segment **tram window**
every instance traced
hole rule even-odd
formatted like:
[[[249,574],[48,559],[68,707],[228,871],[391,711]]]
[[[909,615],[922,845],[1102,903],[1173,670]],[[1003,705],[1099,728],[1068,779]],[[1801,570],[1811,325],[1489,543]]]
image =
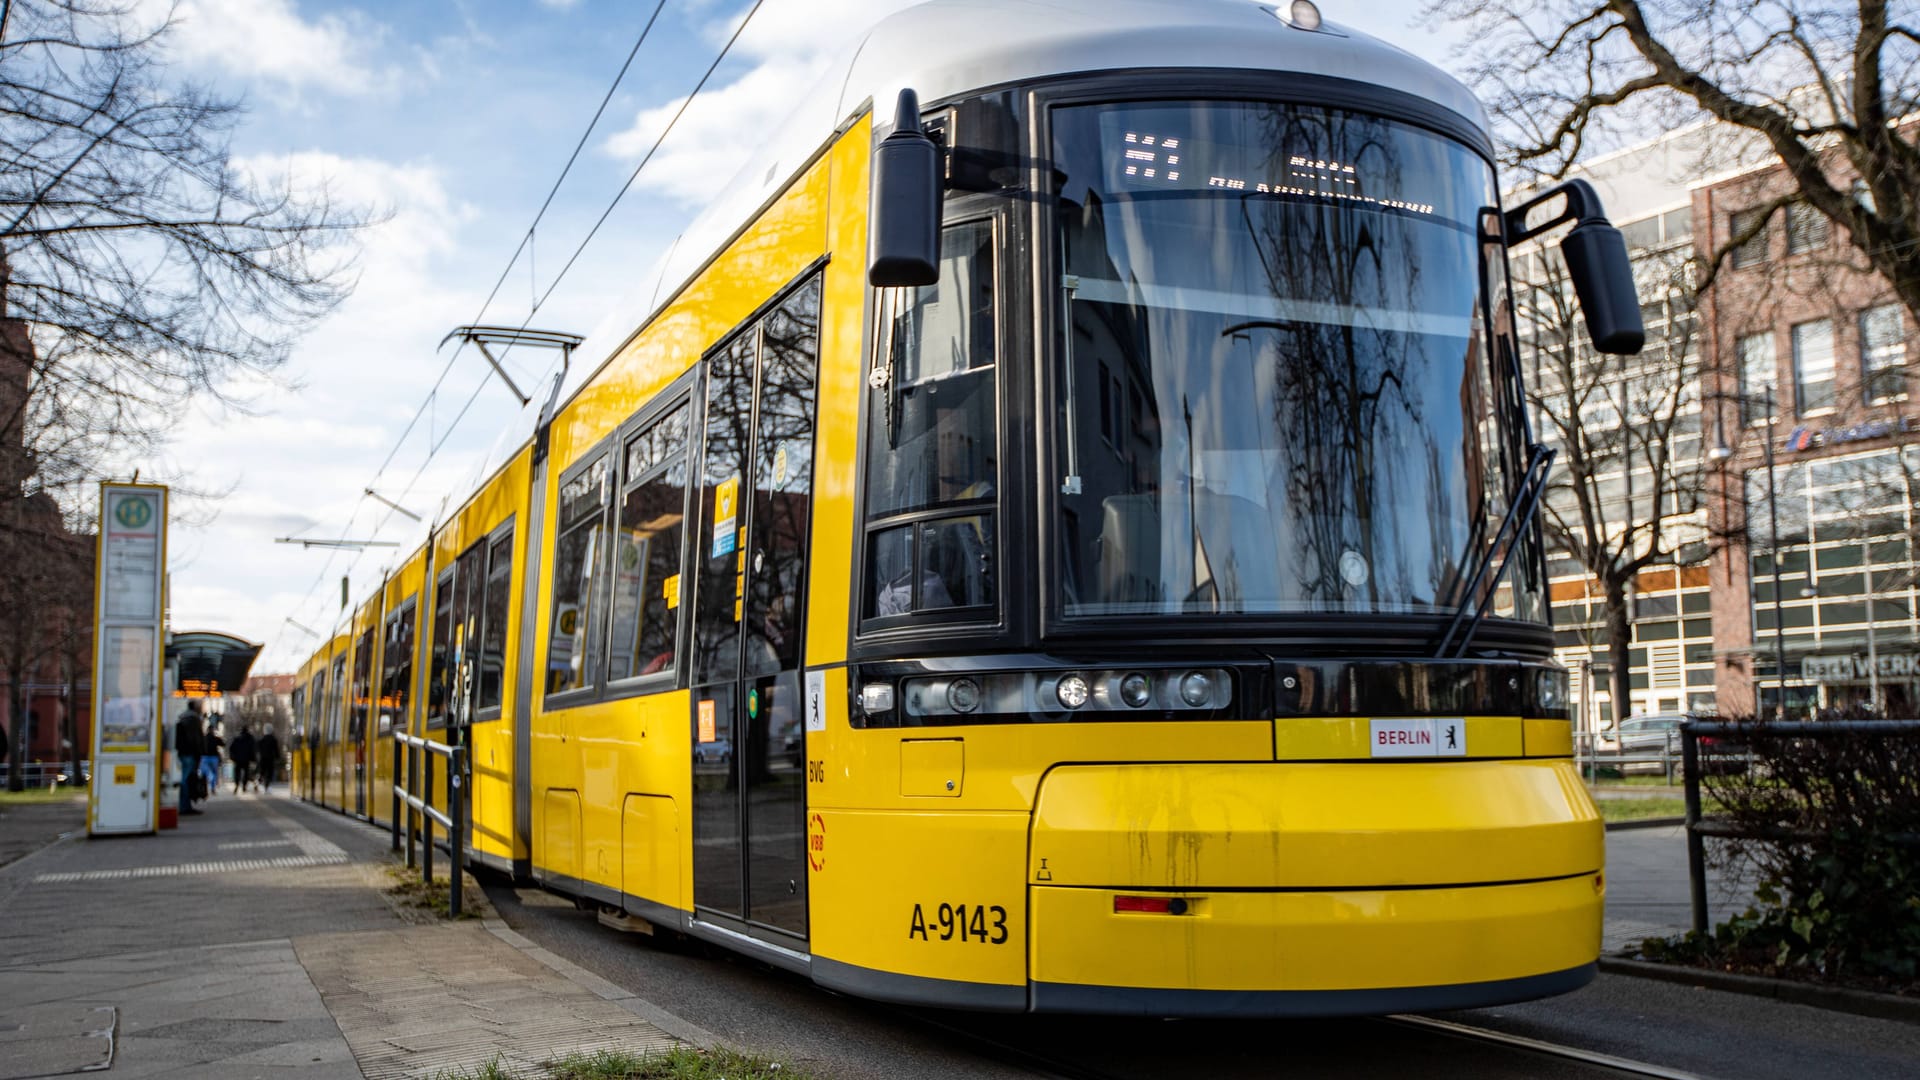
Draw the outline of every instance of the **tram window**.
[[[416,606],[410,596],[397,612],[387,618],[384,633],[381,688],[379,704],[381,733],[409,729],[408,707],[412,677]]]
[[[454,584],[455,601],[447,678],[446,700],[457,722],[465,723],[470,721],[479,674],[477,670],[486,568],[487,544],[483,541],[473,545],[460,556],[456,565]]]
[[[453,628],[454,571],[450,568],[439,577],[434,590],[434,617],[431,639],[431,657],[428,681],[427,727],[444,727],[448,703],[446,693],[449,658],[449,645]]]
[[[512,530],[510,526],[488,545],[487,572],[484,594],[478,668],[476,674],[476,710],[496,709],[501,705],[512,561]]]
[[[364,739],[371,700],[374,632],[372,627],[368,627],[357,639],[354,649],[353,680],[350,688],[348,733],[350,738],[357,743]]]
[[[310,712],[307,718],[307,729],[313,742],[325,743],[327,732],[324,721],[327,679],[324,665],[311,681],[311,692],[308,699]]]
[[[739,626],[744,614],[744,582],[748,544],[741,534],[746,519],[745,490],[757,332],[742,333],[708,360],[705,442],[700,473],[699,530],[693,565],[698,574],[694,616],[693,677],[695,686],[732,678],[740,672]]]
[[[940,282],[914,290],[895,290],[882,300],[883,332],[877,335],[889,353],[876,361],[887,369],[887,379],[870,393],[866,498],[869,530],[865,614],[870,617],[900,616],[919,611],[992,605],[992,567],[997,544],[994,513],[998,484],[995,374],[998,354],[995,222],[980,219],[949,224],[942,233]],[[889,518],[944,508],[965,509],[966,513],[916,525],[895,524]],[[1112,388],[1103,388],[1110,418],[1124,407]]]
[[[878,336],[891,345],[886,385],[871,392],[869,405],[873,436],[868,443],[868,515],[880,517],[972,500],[990,494],[997,479],[994,384],[997,350],[995,323],[994,240],[992,222],[977,220],[948,226],[942,233],[941,282],[912,291],[896,290],[888,297],[888,331]]]
[[[341,719],[341,698],[346,679],[346,657],[342,655],[333,661],[326,708],[326,722],[330,740],[338,742],[342,736]]]
[[[588,643],[597,588],[595,577],[604,573],[605,559],[601,557],[606,543],[605,503],[609,464],[607,455],[601,452],[561,484],[547,667],[546,693],[555,694],[591,686],[594,674],[590,669]]]
[[[627,441],[624,451],[624,491],[619,507],[615,538],[608,665],[608,682],[674,672],[676,628],[680,598],[691,404],[684,402]]]

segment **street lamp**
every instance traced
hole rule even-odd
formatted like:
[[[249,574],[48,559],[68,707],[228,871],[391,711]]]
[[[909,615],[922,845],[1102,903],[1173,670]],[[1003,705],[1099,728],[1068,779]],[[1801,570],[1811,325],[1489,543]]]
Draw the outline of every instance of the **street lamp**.
[[[1768,429],[1762,440],[1769,512],[1769,550],[1772,569],[1775,623],[1776,664],[1778,691],[1776,716],[1785,716],[1786,676],[1780,559],[1777,523],[1777,494],[1775,461],[1773,445],[1774,387],[1770,381],[1763,388],[1764,412]],[[1711,460],[1723,462],[1733,457],[1733,449],[1725,442],[1724,425],[1721,425],[1720,441],[1710,453]]]

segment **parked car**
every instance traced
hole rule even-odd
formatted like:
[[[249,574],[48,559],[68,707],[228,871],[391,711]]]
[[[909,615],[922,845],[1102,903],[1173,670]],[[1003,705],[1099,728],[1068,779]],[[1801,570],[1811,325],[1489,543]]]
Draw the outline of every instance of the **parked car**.
[[[1677,763],[1682,752],[1682,740],[1679,733],[1680,724],[1689,720],[1711,720],[1715,717],[1683,713],[1660,713],[1630,716],[1612,730],[1599,732],[1595,739],[1596,754],[1651,757],[1671,752]],[[1699,741],[1703,762],[1708,772],[1738,771],[1746,766],[1747,746],[1725,737],[1702,736]],[[1641,762],[1642,767],[1653,768],[1663,767],[1652,762]]]
[[[709,742],[696,742],[694,748],[694,759],[697,764],[726,764],[731,761],[733,749],[729,739],[722,737]]]
[[[1596,749],[1602,753],[1614,753],[1641,754],[1662,752],[1670,748],[1678,752],[1680,745],[1678,730],[1681,723],[1693,717],[1681,712],[1630,716],[1619,723],[1615,729],[1599,732],[1596,738]]]

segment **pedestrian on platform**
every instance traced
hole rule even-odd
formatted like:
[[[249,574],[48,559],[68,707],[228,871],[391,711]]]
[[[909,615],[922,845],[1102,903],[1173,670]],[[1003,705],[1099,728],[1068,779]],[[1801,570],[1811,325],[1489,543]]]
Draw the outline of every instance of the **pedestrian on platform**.
[[[175,755],[179,762],[180,776],[179,813],[185,815],[201,813],[192,806],[194,785],[199,776],[199,759],[204,743],[204,725],[201,713],[202,706],[198,698],[188,701],[187,708],[176,721],[174,743]]]
[[[277,777],[281,759],[281,750],[279,742],[273,733],[273,727],[270,723],[265,725],[263,733],[256,745],[256,755],[261,777],[262,791],[269,790]]]
[[[256,741],[249,726],[244,726],[228,748],[228,755],[233,767],[234,777],[234,790],[236,794],[250,786],[254,778],[254,768],[256,752]]]
[[[199,766],[204,777],[206,796],[217,793],[226,741],[221,734],[223,720],[216,714],[209,718]]]

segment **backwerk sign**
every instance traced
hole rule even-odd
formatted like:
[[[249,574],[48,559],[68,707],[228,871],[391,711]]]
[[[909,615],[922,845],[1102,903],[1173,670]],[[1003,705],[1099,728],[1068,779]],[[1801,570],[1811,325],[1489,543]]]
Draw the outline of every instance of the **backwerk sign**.
[[[1872,677],[1874,664],[1864,655],[1805,656],[1802,661],[1802,678],[1808,681],[1823,683],[1868,682]],[[1877,655],[1877,674],[1880,679],[1912,679],[1920,669],[1920,653],[1906,653],[1894,652]]]

